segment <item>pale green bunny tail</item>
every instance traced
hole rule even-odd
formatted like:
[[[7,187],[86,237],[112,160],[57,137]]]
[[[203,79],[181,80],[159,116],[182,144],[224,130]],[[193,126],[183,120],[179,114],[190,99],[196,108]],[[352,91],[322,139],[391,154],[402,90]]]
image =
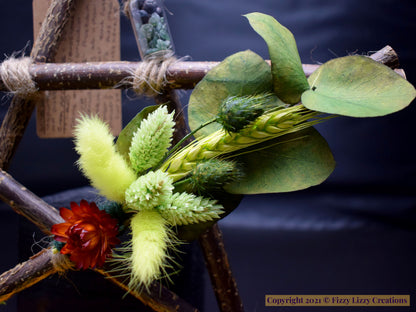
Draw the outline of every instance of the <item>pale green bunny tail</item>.
[[[170,202],[164,205],[159,206],[158,209],[162,216],[167,220],[170,225],[186,225],[199,222],[212,221],[220,218],[220,214],[224,213],[222,205],[217,204],[217,201],[202,197],[203,196],[197,196],[185,192],[181,193],[174,193],[171,197]]]
[[[172,179],[165,173],[160,170],[155,171],[150,171],[146,174],[140,177],[134,182],[130,186],[125,193],[126,206],[125,210],[129,211],[133,210],[136,211],[149,210],[157,206],[166,202],[171,195],[173,190]]]
[[[133,168],[139,174],[160,162],[166,154],[171,144],[172,136],[174,129],[173,113],[169,114],[165,106],[162,106],[147,116],[147,118],[141,122],[140,126],[134,134],[132,140],[129,152],[130,163]]]
[[[163,276],[168,259],[167,250],[170,244],[169,230],[166,225],[166,220],[156,211],[141,211],[134,215],[131,220],[132,240],[132,250],[130,258],[131,272],[131,277],[129,285],[129,289],[137,289],[143,286],[147,288],[153,281],[158,279]]]
[[[127,164],[121,155],[116,152],[114,142],[114,138],[107,124],[102,121],[97,117],[91,117],[83,116],[78,122],[74,132],[75,136],[75,148],[80,157],[77,163],[81,171],[90,181],[92,185],[99,190],[101,194],[111,200],[118,202],[124,201],[124,194],[129,185],[136,180],[136,176],[133,170]]]

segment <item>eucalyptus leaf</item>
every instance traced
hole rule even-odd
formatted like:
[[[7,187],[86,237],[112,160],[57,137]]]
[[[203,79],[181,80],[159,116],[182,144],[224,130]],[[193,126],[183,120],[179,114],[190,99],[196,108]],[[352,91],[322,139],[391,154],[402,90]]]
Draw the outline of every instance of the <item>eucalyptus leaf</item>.
[[[320,135],[318,131],[311,127],[255,146],[249,150],[249,153],[240,155],[236,159],[242,166],[245,170],[246,177],[241,181],[236,182],[226,187],[226,191],[236,194],[249,194],[274,193],[294,191],[304,189],[321,183],[326,180],[335,167],[335,161],[326,140]]]
[[[117,152],[121,154],[128,163],[130,163],[129,155],[128,156],[132,138],[134,134],[140,125],[143,120],[151,113],[157,109],[161,105],[155,105],[151,106],[147,106],[134,117],[123,129],[120,133],[116,142],[116,146]]]
[[[272,92],[272,85],[270,67],[260,56],[249,50],[231,55],[218,65],[209,71],[205,77],[197,84],[192,93],[189,101],[188,112],[189,127],[193,130],[197,128],[202,124],[210,120],[216,116],[219,110],[220,105],[228,96],[235,96],[252,95],[267,92]],[[214,123],[197,132],[194,137],[206,136],[222,127],[218,124]],[[277,97],[275,101],[280,101]]]
[[[273,85],[274,91],[279,98],[285,103],[294,104],[299,102],[302,94],[305,90],[309,89],[309,85],[303,70],[295,39],[293,35],[287,28],[283,26],[272,17],[265,14],[255,12],[245,15],[253,29],[264,39],[268,47],[271,61],[271,67],[273,79]]]
[[[367,57],[355,55],[338,58],[329,61],[318,68],[308,79],[311,89],[305,92],[302,96],[302,103],[309,109],[327,113],[356,117],[370,117],[381,116],[398,111],[409,105],[416,95],[415,88],[407,81],[388,67],[373,60]]]

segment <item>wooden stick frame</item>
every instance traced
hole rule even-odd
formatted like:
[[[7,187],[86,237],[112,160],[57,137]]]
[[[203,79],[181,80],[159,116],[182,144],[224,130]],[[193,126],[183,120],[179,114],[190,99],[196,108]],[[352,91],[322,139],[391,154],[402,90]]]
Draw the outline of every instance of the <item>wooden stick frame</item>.
[[[35,62],[30,69],[33,78],[40,90],[125,88],[129,86],[120,82],[127,79],[138,63],[128,62],[118,62],[67,64],[44,63],[53,62],[54,50],[74,4],[74,0],[53,0],[49,9],[31,54]],[[16,97],[12,101],[0,130],[0,172],[0,199],[13,208],[15,212],[22,215],[38,226],[45,234],[49,235],[51,226],[62,221],[56,209],[45,202],[16,181],[6,171],[34,109],[34,102]],[[204,254],[207,267],[218,302],[221,311],[244,311],[236,284],[231,272],[221,233],[217,224],[200,236],[199,241]],[[46,249],[32,257],[27,261],[0,275],[0,302],[6,300],[16,293],[57,272],[51,261],[51,249]],[[174,88],[191,89],[201,80],[208,71],[218,64],[217,62],[178,62],[169,67],[167,74],[168,85],[163,93],[154,98],[157,103],[169,103],[169,109],[181,113],[182,107]],[[131,294],[156,311],[198,311],[166,288],[154,282],[149,293],[130,292]],[[370,56],[375,60],[385,64],[404,76],[404,72],[398,68],[398,56],[391,47],[387,46]],[[178,115],[174,141],[178,141],[188,132],[184,116]],[[104,269],[95,270],[123,289],[128,290],[126,282],[112,275]],[[310,75],[319,65],[303,65],[306,76]],[[0,80],[0,91],[6,91],[4,84]]]
[[[98,62],[76,63],[54,63],[40,64],[36,63],[31,66],[29,71],[39,91],[46,90],[70,90],[93,89],[102,89],[115,88],[119,89],[131,87],[131,74],[138,66],[140,62],[130,62],[123,61],[119,62]],[[183,62],[179,61],[169,66],[166,73],[167,89],[192,89],[204,77],[206,73],[219,64],[219,62]],[[369,57],[394,69],[403,77],[405,72],[397,67],[399,66],[397,55],[390,46],[386,46]],[[304,72],[307,77],[321,65],[315,64],[302,64]],[[0,91],[8,91],[4,84],[0,78]]]

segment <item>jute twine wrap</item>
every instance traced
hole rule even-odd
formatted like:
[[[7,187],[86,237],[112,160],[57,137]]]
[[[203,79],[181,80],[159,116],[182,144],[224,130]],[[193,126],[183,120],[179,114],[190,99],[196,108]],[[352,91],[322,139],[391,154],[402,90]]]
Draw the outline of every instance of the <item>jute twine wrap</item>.
[[[168,83],[166,76],[169,66],[174,63],[178,61],[176,57],[174,57],[172,53],[165,54],[154,53],[157,55],[152,55],[151,57],[147,58],[140,63],[132,74],[130,79],[133,89],[136,93],[152,97],[158,94],[161,94]]]
[[[4,84],[11,94],[24,98],[30,98],[34,96],[38,90],[36,84],[33,80],[29,70],[31,65],[34,61],[29,57],[23,57],[19,58],[11,57],[0,64],[0,76]]]
[[[51,261],[55,269],[59,274],[63,274],[69,270],[74,269],[74,265],[70,260],[68,256],[62,254],[57,250],[52,248],[51,253]]]

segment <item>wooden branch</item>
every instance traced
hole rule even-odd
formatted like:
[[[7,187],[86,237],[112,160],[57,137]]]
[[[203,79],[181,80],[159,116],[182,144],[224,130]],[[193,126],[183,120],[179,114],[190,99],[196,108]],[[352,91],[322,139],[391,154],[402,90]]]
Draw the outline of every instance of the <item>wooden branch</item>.
[[[53,61],[60,38],[65,25],[69,18],[71,10],[75,0],[53,0],[47,11],[46,16],[43,22],[38,36],[31,53],[31,56],[34,61],[40,62]],[[7,113],[0,129],[0,167],[6,171],[26,128],[35,106],[35,101],[17,97],[13,97]]]
[[[383,48],[378,51],[377,51],[371,55],[370,56],[372,59],[385,65],[393,69],[398,69],[400,64],[399,63],[398,55],[397,54],[392,47],[387,45]]]
[[[5,272],[0,276],[0,302],[6,301],[14,295],[27,288],[58,272],[52,261],[53,253],[52,249],[48,248],[43,250],[24,262],[19,264],[12,269]],[[175,311],[192,312],[199,311],[188,303],[166,288],[156,282],[151,285],[149,293],[133,291],[128,292],[133,296],[156,311],[171,312]],[[129,291],[126,284],[119,278],[113,276],[104,270],[100,269],[95,269],[95,271],[101,274],[126,291]]]
[[[60,38],[63,32],[64,28],[70,17],[76,0],[53,0],[49,7],[44,20],[43,21],[38,35],[31,52],[31,58],[36,62],[40,62],[44,63],[53,61],[58,47]]]
[[[51,227],[54,224],[63,222],[63,220],[56,209],[45,202],[27,189],[22,185],[12,178],[9,174],[2,170],[0,170],[0,199],[13,208],[15,212],[25,217],[39,228],[43,232],[49,236]]]
[[[144,291],[142,292],[132,291],[127,287],[128,282],[121,278],[112,275],[106,271],[100,269],[96,269],[97,272],[108,278],[115,284],[124,290],[138,299],[144,304],[149,306],[154,310],[160,312],[174,312],[178,311],[187,312],[195,312],[199,311],[187,302],[168,289],[157,282],[153,282],[149,288],[149,292]]]
[[[59,63],[35,64],[30,67],[30,72],[39,90],[57,90],[80,89],[96,89],[119,88],[126,88],[130,87],[129,78],[139,63],[135,62],[88,62],[86,63]],[[177,62],[170,66],[167,72],[168,87],[172,89],[192,89],[205,75],[210,70],[220,62]],[[389,45],[369,56],[373,59],[390,67],[403,76],[405,72],[401,69],[397,69],[399,64],[397,54]],[[303,68],[306,76],[308,76],[319,67],[319,65],[307,64],[303,64]],[[0,91],[8,91],[1,80],[0,79]]]
[[[221,232],[217,224],[214,224],[214,226],[203,233],[199,241],[203,251],[206,263],[217,300],[221,304],[219,308],[221,312],[237,312],[244,311],[241,299],[239,295],[236,282],[232,275]]]
[[[52,254],[52,249],[45,249],[33,256],[27,261],[17,265],[12,269],[3,273],[0,277],[0,302],[3,302],[7,300],[15,294],[37,283],[51,275],[57,272],[51,260]]]

